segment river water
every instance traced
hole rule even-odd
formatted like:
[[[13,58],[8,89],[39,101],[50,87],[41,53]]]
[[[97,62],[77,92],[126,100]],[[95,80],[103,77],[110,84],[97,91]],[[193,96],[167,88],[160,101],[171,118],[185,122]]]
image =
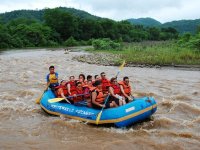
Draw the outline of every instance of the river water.
[[[188,149],[197,150],[200,146],[200,71],[176,70],[172,68],[147,68],[125,67],[119,76],[119,79],[126,75],[130,77],[132,87],[134,91],[133,95],[137,97],[146,95],[150,96],[154,96],[158,104],[158,109],[151,119],[141,123],[136,124],[128,128],[120,129],[108,126],[101,126],[99,127],[74,120],[66,118],[63,116],[58,117],[50,116],[42,111],[39,105],[35,104],[35,100],[41,95],[45,86],[45,77],[48,72],[49,65],[55,65],[57,71],[60,79],[66,79],[71,75],[77,76],[81,73],[94,75],[99,74],[104,70],[109,78],[117,74],[118,67],[97,65],[81,63],[71,59],[75,56],[83,54],[79,52],[71,52],[65,55],[63,50],[52,51],[52,50],[41,49],[39,50],[21,50],[4,52],[0,54],[0,142],[0,149],[29,149],[33,150],[40,149],[92,149],[96,148],[101,149],[121,150],[130,149],[148,149],[152,150],[157,149],[170,149],[183,150]]]

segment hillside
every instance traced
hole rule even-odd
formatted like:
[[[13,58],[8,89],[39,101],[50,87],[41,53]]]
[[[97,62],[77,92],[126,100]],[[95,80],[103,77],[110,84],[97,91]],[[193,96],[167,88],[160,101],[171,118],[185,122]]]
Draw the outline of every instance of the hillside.
[[[128,19],[126,20],[133,24],[146,26],[147,27],[158,27],[165,28],[170,27],[174,28],[181,34],[186,33],[188,32],[193,34],[196,33],[198,26],[200,26],[200,19],[192,20],[182,20],[169,22],[162,24],[158,21],[154,19],[150,18],[141,18],[137,19]]]
[[[197,31],[198,26],[200,26],[200,19],[195,19],[197,20],[186,20],[174,21],[162,24],[162,27],[171,27],[175,28],[178,32],[182,34],[183,33],[189,32],[193,34]]]
[[[128,21],[132,24],[139,25],[148,26],[152,26],[150,27],[154,26],[158,26],[162,24],[158,21],[154,19],[150,18],[141,18],[135,19],[131,18],[133,19],[127,19],[127,21]]]
[[[9,21],[14,19],[21,18],[34,19],[42,22],[43,21],[43,17],[45,9],[41,10],[18,10],[4,13],[0,14],[0,18],[4,23],[9,22]],[[93,15],[92,15],[87,12],[80,10],[79,10],[72,8],[59,7],[59,9],[63,10],[64,11],[74,15],[80,18],[95,19],[93,20],[97,19],[99,19],[101,18]]]

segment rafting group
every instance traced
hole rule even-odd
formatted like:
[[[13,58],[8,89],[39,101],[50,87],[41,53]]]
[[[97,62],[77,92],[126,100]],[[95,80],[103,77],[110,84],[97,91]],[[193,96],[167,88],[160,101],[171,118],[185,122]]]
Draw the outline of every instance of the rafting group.
[[[125,104],[128,103],[133,100],[133,96],[131,94],[131,87],[129,83],[129,79],[127,76],[123,77],[123,81],[117,81],[117,76],[110,79],[111,80],[107,79],[106,74],[107,73],[103,72],[99,75],[95,75],[94,78],[90,75],[87,75],[86,79],[84,74],[80,74],[77,80],[75,76],[71,75],[68,80],[62,80],[59,84],[58,79],[58,73],[54,71],[56,70],[54,66],[50,66],[49,69],[49,74],[46,75],[47,87],[48,87],[53,91],[57,98],[62,98],[67,102],[73,104],[81,103],[81,102],[85,101],[87,106],[90,107],[98,109],[107,108],[117,107]]]

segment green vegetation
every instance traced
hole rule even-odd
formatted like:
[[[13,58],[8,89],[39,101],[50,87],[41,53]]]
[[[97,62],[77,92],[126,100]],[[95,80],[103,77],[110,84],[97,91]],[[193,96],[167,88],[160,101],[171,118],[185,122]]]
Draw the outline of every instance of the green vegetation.
[[[108,38],[114,41],[131,42],[137,42],[149,40],[169,40],[178,38],[178,33],[175,29],[171,28],[162,28],[162,29],[154,27],[144,27],[140,25],[133,25],[126,21],[122,21],[118,22],[108,19],[100,18],[79,10],[64,8],[60,7],[60,8],[40,10],[40,11],[27,11],[29,10],[14,11],[9,13],[1,14],[0,25],[0,48],[13,48],[36,47],[43,47],[66,46],[77,46],[77,45],[90,43],[91,39]],[[116,47],[120,47],[115,43],[111,42],[111,48]],[[107,46],[104,46],[105,49]]]
[[[126,59],[128,63],[141,64],[163,65],[182,64],[200,64],[200,28],[196,26],[200,24],[198,19],[193,22],[182,21],[182,27],[177,21],[175,26],[167,24],[160,27],[156,27],[157,21],[150,18],[138,20],[141,21],[147,21],[149,25],[134,25],[127,21],[121,21],[117,22],[110,19],[102,18],[91,15],[89,13],[79,10],[68,8],[59,7],[54,9],[46,9],[37,11],[29,10],[14,11],[8,13],[0,14],[0,49],[11,48],[38,47],[49,47],[70,46],[89,45],[93,45],[95,50],[120,54],[121,59]],[[193,33],[178,34],[180,28],[182,33],[182,31],[188,31]],[[186,26],[193,29],[191,31],[187,30]],[[161,27],[166,25],[166,28]],[[194,27],[196,32],[193,32]]]
[[[133,19],[128,19],[126,20],[133,24],[138,25],[140,25],[152,27],[154,26],[155,27],[160,25],[162,24],[158,21],[152,18],[140,18],[136,19],[132,18]]]
[[[120,50],[121,46],[121,44],[113,41],[107,38],[103,38],[105,39],[99,39],[93,40],[92,44],[94,48],[94,50]]]
[[[200,27],[200,19],[192,20],[182,20],[169,22],[162,24],[158,21],[154,19],[150,18],[140,18],[136,19],[127,19],[127,21],[134,25],[142,25],[148,27],[153,27],[166,28],[171,27],[175,29],[181,34],[188,33],[195,34],[197,31],[199,25]]]
[[[119,62],[122,60],[127,60],[125,61],[129,64],[148,65],[161,65],[161,66],[165,65],[169,66],[178,65],[200,65],[200,50],[193,48],[186,47],[183,45],[179,46],[181,45],[175,41],[162,41],[158,42],[154,41],[145,41],[147,42],[142,42],[138,43],[134,42],[135,43],[124,44],[124,45],[120,51],[111,49],[107,50],[108,51],[102,50],[97,49],[99,50],[96,52],[105,52],[110,53],[115,55],[119,55],[121,60],[118,60]],[[90,51],[92,51],[91,48]]]

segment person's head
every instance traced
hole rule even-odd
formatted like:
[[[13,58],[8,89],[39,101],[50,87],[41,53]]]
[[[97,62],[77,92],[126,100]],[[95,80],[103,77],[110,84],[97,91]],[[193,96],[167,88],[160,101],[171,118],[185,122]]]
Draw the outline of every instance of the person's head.
[[[99,89],[102,89],[102,84],[100,80],[96,80],[98,81],[95,81],[93,85]]]
[[[79,81],[84,82],[85,79],[85,75],[84,74],[80,74],[79,77]]]
[[[92,80],[92,76],[90,75],[87,76],[87,81],[90,80]]]
[[[60,83],[60,85],[64,86],[68,83],[67,82],[66,80],[62,80]]]
[[[74,81],[75,80],[75,76],[70,76],[69,79],[70,81]]]
[[[77,82],[76,85],[77,88],[82,88],[82,83],[81,82]]]
[[[92,80],[88,80],[87,83],[88,86],[92,86],[93,84]]]
[[[106,78],[106,76],[105,72],[103,72],[100,74],[102,79]]]
[[[123,79],[123,80],[128,86],[129,82],[129,79],[126,75]]]
[[[96,80],[100,80],[100,76],[99,75],[95,75],[94,77],[96,82]]]
[[[55,67],[54,66],[50,66],[49,69],[50,73],[53,74],[54,72]]]
[[[114,77],[110,79],[111,84],[117,84],[117,78]]]

